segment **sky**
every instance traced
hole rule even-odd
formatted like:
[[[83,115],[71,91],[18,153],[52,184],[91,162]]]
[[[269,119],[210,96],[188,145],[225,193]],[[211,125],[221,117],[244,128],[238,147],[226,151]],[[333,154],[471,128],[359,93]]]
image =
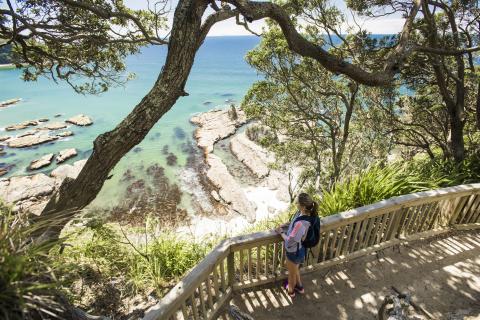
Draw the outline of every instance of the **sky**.
[[[356,19],[357,23],[360,21],[363,28],[375,34],[389,34],[398,33],[402,28],[404,21],[400,16],[396,15],[397,16],[388,16],[376,19]],[[252,35],[245,28],[237,25],[234,18],[215,24],[210,31],[209,36],[233,36]],[[143,9],[147,8],[147,0],[124,0],[127,6],[134,9]],[[259,33],[265,25],[265,21],[261,20],[260,21],[256,21],[249,25],[251,29]],[[344,0],[334,0],[330,2],[346,13],[347,10]],[[173,9],[169,15],[169,21],[171,22],[173,15]],[[177,1],[173,0],[171,6],[175,8]],[[350,14],[347,14],[349,21],[352,21]],[[210,14],[213,10],[209,9]],[[156,0],[152,0],[152,4]]]

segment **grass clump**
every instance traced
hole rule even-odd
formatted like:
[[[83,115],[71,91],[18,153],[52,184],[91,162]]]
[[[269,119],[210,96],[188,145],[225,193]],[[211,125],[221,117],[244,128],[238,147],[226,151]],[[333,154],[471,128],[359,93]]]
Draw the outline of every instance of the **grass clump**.
[[[56,262],[59,268],[63,268],[62,286],[73,302],[83,308],[114,317],[129,313],[129,302],[135,300],[144,301],[146,297],[150,295],[157,299],[161,297],[189,270],[193,267],[211,250],[213,243],[209,242],[197,243],[182,239],[170,234],[163,234],[154,237],[150,232],[142,233],[126,233],[116,224],[90,223],[80,236],[57,257]]]
[[[51,267],[51,261],[48,253],[53,244],[38,243],[31,241],[30,236],[36,229],[30,225],[20,216],[12,213],[10,208],[0,201],[0,318],[9,320],[24,319],[49,319],[54,318],[65,319],[66,306],[57,290],[56,270]]]

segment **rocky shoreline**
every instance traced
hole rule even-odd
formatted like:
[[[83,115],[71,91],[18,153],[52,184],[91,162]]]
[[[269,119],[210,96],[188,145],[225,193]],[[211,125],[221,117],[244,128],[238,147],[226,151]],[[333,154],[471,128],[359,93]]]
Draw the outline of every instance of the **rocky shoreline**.
[[[242,109],[232,107],[225,109],[216,109],[193,116],[190,121],[198,126],[194,133],[195,143],[202,152],[196,152],[190,142],[185,144],[185,150],[189,155],[186,167],[179,171],[180,185],[168,185],[163,174],[163,168],[152,166],[149,170],[156,179],[157,183],[165,186],[165,192],[171,195],[169,202],[172,208],[168,210],[173,217],[181,211],[184,220],[169,226],[180,235],[191,236],[195,239],[201,239],[207,236],[218,236],[238,233],[258,221],[273,217],[287,209],[290,202],[288,187],[290,182],[287,175],[279,171],[270,169],[269,164],[274,161],[274,156],[248,138],[243,129],[248,126],[246,117]],[[0,198],[13,205],[15,211],[40,214],[50,197],[58,188],[66,177],[75,179],[87,160],[81,160],[73,163],[59,165],[47,175],[42,173],[26,176],[18,176],[0,179]],[[35,137],[45,139],[52,137],[68,136],[68,130],[58,134],[53,132],[66,129],[68,125],[90,125],[92,121],[88,117],[81,115],[61,122],[38,126],[49,119],[24,122],[18,125],[36,129],[13,136],[1,138],[0,152],[5,147],[11,148],[14,140],[14,145],[27,144],[22,138]],[[58,164],[78,154],[75,149],[65,149],[56,154],[47,154],[31,162],[29,170],[45,168],[54,162]],[[126,172],[123,177],[132,181],[128,189],[129,194],[134,195],[137,189],[150,194],[150,199],[159,192]],[[142,216],[138,198],[131,200],[137,204],[135,209],[118,205],[112,214],[114,221],[121,221],[123,215],[130,214],[130,220],[136,221],[131,212]],[[194,210],[190,215],[178,208],[182,193],[189,193]],[[226,153],[237,163],[232,163],[221,154]],[[151,209],[149,204],[145,202],[145,208]],[[168,150],[163,150],[163,154],[168,154]],[[219,153],[220,143],[223,151]],[[183,133],[180,138],[185,138]]]
[[[207,180],[206,189],[210,188],[210,200],[220,206],[221,210],[217,209],[209,215],[200,215],[193,217],[188,227],[178,228],[178,232],[188,232],[198,239],[210,235],[229,235],[238,233],[259,221],[276,216],[288,208],[290,201],[288,190],[289,183],[288,176],[278,171],[269,169],[269,163],[274,161],[274,156],[249,139],[240,128],[248,124],[244,112],[237,107],[234,112],[230,109],[215,109],[192,117],[191,122],[198,126],[194,134],[198,147],[203,150],[206,167],[200,174],[206,176]],[[240,182],[231,173],[235,168],[215,153],[216,144],[226,138],[230,139],[228,151],[241,163],[248,169],[254,179],[247,186]],[[232,117],[233,112],[236,116]]]

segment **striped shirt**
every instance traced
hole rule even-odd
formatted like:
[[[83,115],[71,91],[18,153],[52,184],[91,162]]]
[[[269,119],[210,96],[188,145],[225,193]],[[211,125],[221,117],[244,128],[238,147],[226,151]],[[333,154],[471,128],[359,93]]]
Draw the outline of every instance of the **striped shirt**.
[[[301,215],[300,211],[297,212],[292,219],[289,226],[287,233],[286,232],[287,237],[285,240],[285,248],[287,252],[293,253],[302,247],[302,241],[305,237],[307,232],[310,225],[309,221],[302,220],[295,222],[295,220]]]

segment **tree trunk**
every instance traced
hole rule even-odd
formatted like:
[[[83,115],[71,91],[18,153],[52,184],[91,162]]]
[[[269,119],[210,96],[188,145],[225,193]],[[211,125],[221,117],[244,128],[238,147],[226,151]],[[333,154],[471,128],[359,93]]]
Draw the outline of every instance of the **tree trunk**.
[[[180,0],[175,12],[172,30],[165,64],[154,86],[150,91],[124,120],[113,130],[99,135],[95,140],[92,154],[76,179],[65,179],[56,194],[51,198],[39,219],[45,221],[49,221],[48,226],[39,230],[39,234],[43,234],[42,238],[51,239],[57,238],[66,223],[80,210],[89,204],[99,193],[110,172],[129,150],[142,141],[149,131],[166,112],[170,110],[179,97],[187,95],[184,91],[184,87],[191,69],[197,49],[203,40],[200,31],[202,15],[206,8],[206,4],[196,0]],[[56,221],[55,226],[50,225],[52,220]]]

